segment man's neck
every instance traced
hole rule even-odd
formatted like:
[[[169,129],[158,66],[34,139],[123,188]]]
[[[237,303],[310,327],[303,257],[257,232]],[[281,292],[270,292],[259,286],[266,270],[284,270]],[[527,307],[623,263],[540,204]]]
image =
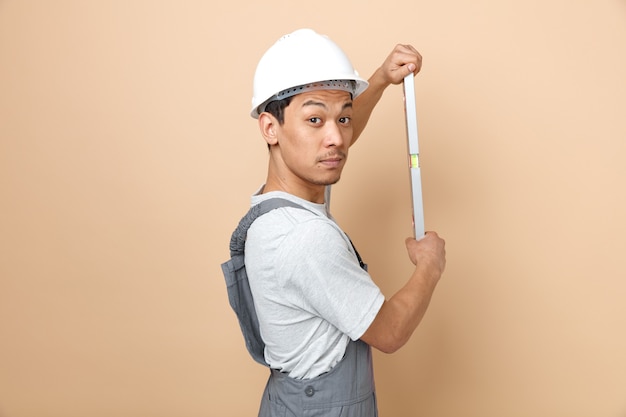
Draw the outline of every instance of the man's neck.
[[[303,186],[291,184],[285,181],[281,181],[268,175],[266,183],[261,193],[264,194],[273,191],[282,191],[316,204],[323,204],[325,200],[325,185],[311,185]]]

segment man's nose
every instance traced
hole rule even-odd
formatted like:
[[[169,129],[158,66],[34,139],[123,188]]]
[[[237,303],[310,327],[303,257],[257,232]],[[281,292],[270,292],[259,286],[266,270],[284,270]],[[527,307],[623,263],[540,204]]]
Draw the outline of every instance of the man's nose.
[[[336,123],[327,123],[326,126],[327,129],[326,134],[326,146],[336,146],[338,147],[344,145],[344,135],[345,133],[341,127]]]

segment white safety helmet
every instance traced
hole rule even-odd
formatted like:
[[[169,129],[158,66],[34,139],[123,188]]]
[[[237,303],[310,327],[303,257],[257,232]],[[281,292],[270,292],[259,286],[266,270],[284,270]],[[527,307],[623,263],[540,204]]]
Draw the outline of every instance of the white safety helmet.
[[[267,50],[258,63],[254,77],[252,105],[251,116],[256,119],[270,101],[283,99],[307,91],[324,89],[349,91],[354,99],[367,88],[368,82],[360,77],[343,50],[325,35],[321,35],[310,29],[300,29],[283,36],[272,46]]]

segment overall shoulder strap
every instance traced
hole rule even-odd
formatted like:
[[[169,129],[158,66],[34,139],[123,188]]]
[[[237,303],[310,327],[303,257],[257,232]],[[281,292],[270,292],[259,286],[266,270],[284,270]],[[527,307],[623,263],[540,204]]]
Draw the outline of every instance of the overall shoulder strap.
[[[283,198],[273,198],[271,199],[265,200],[250,208],[248,212],[240,221],[236,229],[231,236],[230,247],[231,256],[239,253],[243,253],[247,232],[252,223],[260,216],[274,209],[282,207],[293,207],[308,210],[308,209],[298,204]]]
[[[264,351],[265,345],[260,335],[259,325],[245,267],[244,249],[248,230],[252,223],[260,216],[274,209],[285,206],[306,209],[302,206],[282,198],[275,198],[266,200],[252,207],[239,223],[231,237],[230,246],[231,259],[221,265],[226,283],[229,302],[237,316],[247,349],[254,360],[259,363],[267,366],[264,357]]]

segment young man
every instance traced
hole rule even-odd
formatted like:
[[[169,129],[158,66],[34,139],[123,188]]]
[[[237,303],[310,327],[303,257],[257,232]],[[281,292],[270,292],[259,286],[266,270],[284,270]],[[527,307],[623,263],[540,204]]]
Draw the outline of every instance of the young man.
[[[243,308],[257,315],[264,360],[272,370],[262,400],[259,416],[325,416],[336,415],[366,417],[377,415],[370,346],[390,354],[405,344],[425,313],[435,287],[445,267],[445,242],[431,231],[422,240],[406,239],[407,251],[416,268],[402,289],[387,300],[370,277],[354,246],[329,213],[330,186],[338,181],[347,160],[349,148],[362,132],[375,105],[388,85],[400,83],[407,74],[419,72],[422,58],[412,46],[398,45],[368,81],[360,78],[344,52],[327,37],[308,29],[301,29],[279,39],[261,58],[255,72],[252,117],[257,118],[261,134],[269,148],[269,164],[266,182],[252,198],[252,207],[271,199],[282,198],[298,205],[276,208],[259,217],[250,225],[245,242],[245,263],[253,304]],[[251,336],[244,330],[246,341]]]

